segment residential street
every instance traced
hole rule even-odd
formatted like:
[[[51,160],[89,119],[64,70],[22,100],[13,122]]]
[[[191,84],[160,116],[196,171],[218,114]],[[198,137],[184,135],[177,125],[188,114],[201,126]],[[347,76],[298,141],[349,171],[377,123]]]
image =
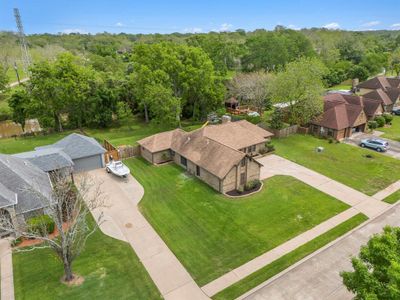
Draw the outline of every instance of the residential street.
[[[389,142],[389,147],[390,147],[388,151],[383,153],[382,154],[395,158],[400,159],[400,142],[395,141],[387,139],[380,137],[378,132],[375,132],[375,134],[365,133],[356,134],[344,140],[345,143],[359,147],[360,144],[362,139],[378,138]],[[372,153],[377,151],[370,149]]]
[[[396,205],[380,216],[351,233],[346,235],[337,242],[332,245],[327,247],[308,258],[291,267],[287,272],[268,281],[250,291],[238,299],[257,300],[268,300],[272,299],[276,300],[285,299],[289,300],[298,299],[300,300],[339,299],[343,300],[352,298],[352,294],[348,292],[342,283],[339,272],[343,270],[351,270],[350,256],[355,255],[359,252],[360,246],[366,243],[371,235],[380,232],[385,225],[400,226],[400,205]]]

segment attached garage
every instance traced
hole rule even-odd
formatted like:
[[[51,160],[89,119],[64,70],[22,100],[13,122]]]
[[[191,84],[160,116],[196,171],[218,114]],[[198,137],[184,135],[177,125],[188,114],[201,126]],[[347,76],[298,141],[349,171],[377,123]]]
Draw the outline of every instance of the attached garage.
[[[73,133],[52,145],[36,148],[38,149],[49,148],[53,148],[60,149],[68,155],[72,160],[74,164],[74,172],[88,171],[105,167],[104,155],[107,151],[93,138],[78,134]]]

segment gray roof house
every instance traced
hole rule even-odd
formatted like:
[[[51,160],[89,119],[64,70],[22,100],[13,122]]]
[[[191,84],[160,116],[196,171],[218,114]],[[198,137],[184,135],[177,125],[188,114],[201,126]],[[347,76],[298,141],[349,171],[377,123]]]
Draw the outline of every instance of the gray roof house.
[[[13,155],[19,158],[25,159],[29,161],[33,164],[38,167],[45,172],[49,172],[57,170],[68,169],[73,169],[74,164],[71,158],[65,152],[60,149],[56,148],[46,148],[17,154]]]
[[[107,151],[93,138],[75,133],[72,133],[54,144],[35,148],[36,151],[51,151],[55,152],[59,151],[57,155],[61,155],[65,154],[72,160],[73,164],[74,171],[87,171],[95,169],[102,168],[105,166],[104,155]]]
[[[52,185],[49,175],[45,172],[27,160],[10,155],[0,154],[0,210],[8,214],[12,221],[17,226],[23,226],[28,217],[35,214],[42,213],[51,201]]]

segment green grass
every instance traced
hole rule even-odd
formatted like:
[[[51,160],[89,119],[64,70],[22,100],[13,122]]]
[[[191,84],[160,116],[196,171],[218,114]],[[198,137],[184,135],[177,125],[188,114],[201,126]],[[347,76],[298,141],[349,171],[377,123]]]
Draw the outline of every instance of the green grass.
[[[136,117],[121,126],[103,129],[84,129],[85,133],[95,138],[101,143],[105,138],[115,146],[126,145],[135,145],[137,141],[147,136],[163,131],[173,129],[164,125],[151,124],[146,124]],[[51,144],[75,131],[67,130],[61,133],[54,133],[46,135],[42,135],[26,137],[0,139],[0,153],[11,154],[34,150],[35,147]],[[192,130],[199,127],[200,123],[190,123],[187,121],[182,124],[184,130]]]
[[[82,285],[75,287],[68,287],[60,282],[63,272],[62,265],[49,249],[38,249],[31,252],[13,253],[14,281],[16,299],[134,299],[161,299],[159,292],[136,255],[130,245],[124,242],[116,240],[97,231],[88,241],[85,249],[73,264],[73,272],[85,278]]]
[[[395,203],[399,200],[400,200],[400,190],[397,191],[388,196],[384,199],[382,200],[385,202],[390,204],[394,204]]]
[[[349,90],[353,87],[352,86],[351,84],[338,84],[340,85],[333,86],[327,89],[330,90]]]
[[[378,128],[376,130],[384,132],[384,136],[383,134],[382,137],[390,139],[396,141],[400,141],[400,116],[393,116],[393,119],[392,124],[390,127],[386,127]]]
[[[368,219],[364,214],[359,214],[338,225],[332,229],[290,252],[266,266],[243,279],[237,283],[231,286],[212,297],[213,299],[218,300],[234,299],[286,269],[287,268],[330,242],[336,239]]]
[[[197,282],[201,286],[213,280],[259,255],[311,228],[348,208],[345,204],[291,177],[283,176],[276,176],[265,181],[263,191],[248,197],[239,199],[228,198],[214,191],[207,185],[196,178],[187,176],[181,168],[173,164],[156,167],[139,158],[125,160],[132,173],[144,187],[145,193],[140,205],[141,211]]]
[[[309,135],[293,135],[286,138],[273,140],[276,150],[276,154],[286,158],[318,172],[368,195],[372,195],[400,179],[400,161],[390,157],[364,149],[345,144],[328,143],[327,140],[318,139]],[[314,150],[319,146],[326,148],[322,153],[318,153]],[[367,154],[373,155],[373,158],[366,158]]]

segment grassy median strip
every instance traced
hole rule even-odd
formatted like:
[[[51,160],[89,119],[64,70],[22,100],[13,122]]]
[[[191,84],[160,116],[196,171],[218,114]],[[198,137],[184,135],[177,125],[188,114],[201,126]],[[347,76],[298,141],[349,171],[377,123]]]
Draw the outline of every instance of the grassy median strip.
[[[397,191],[388,196],[384,199],[382,200],[385,202],[390,204],[394,204],[395,203],[399,200],[400,200],[400,190]]]
[[[235,284],[229,287],[212,297],[212,299],[218,300],[227,299],[234,299],[279,273],[300,260],[315,251],[349,231],[368,219],[366,216],[360,213],[354,216],[348,220],[338,225],[332,229],[290,252],[261,269],[257,271]]]

